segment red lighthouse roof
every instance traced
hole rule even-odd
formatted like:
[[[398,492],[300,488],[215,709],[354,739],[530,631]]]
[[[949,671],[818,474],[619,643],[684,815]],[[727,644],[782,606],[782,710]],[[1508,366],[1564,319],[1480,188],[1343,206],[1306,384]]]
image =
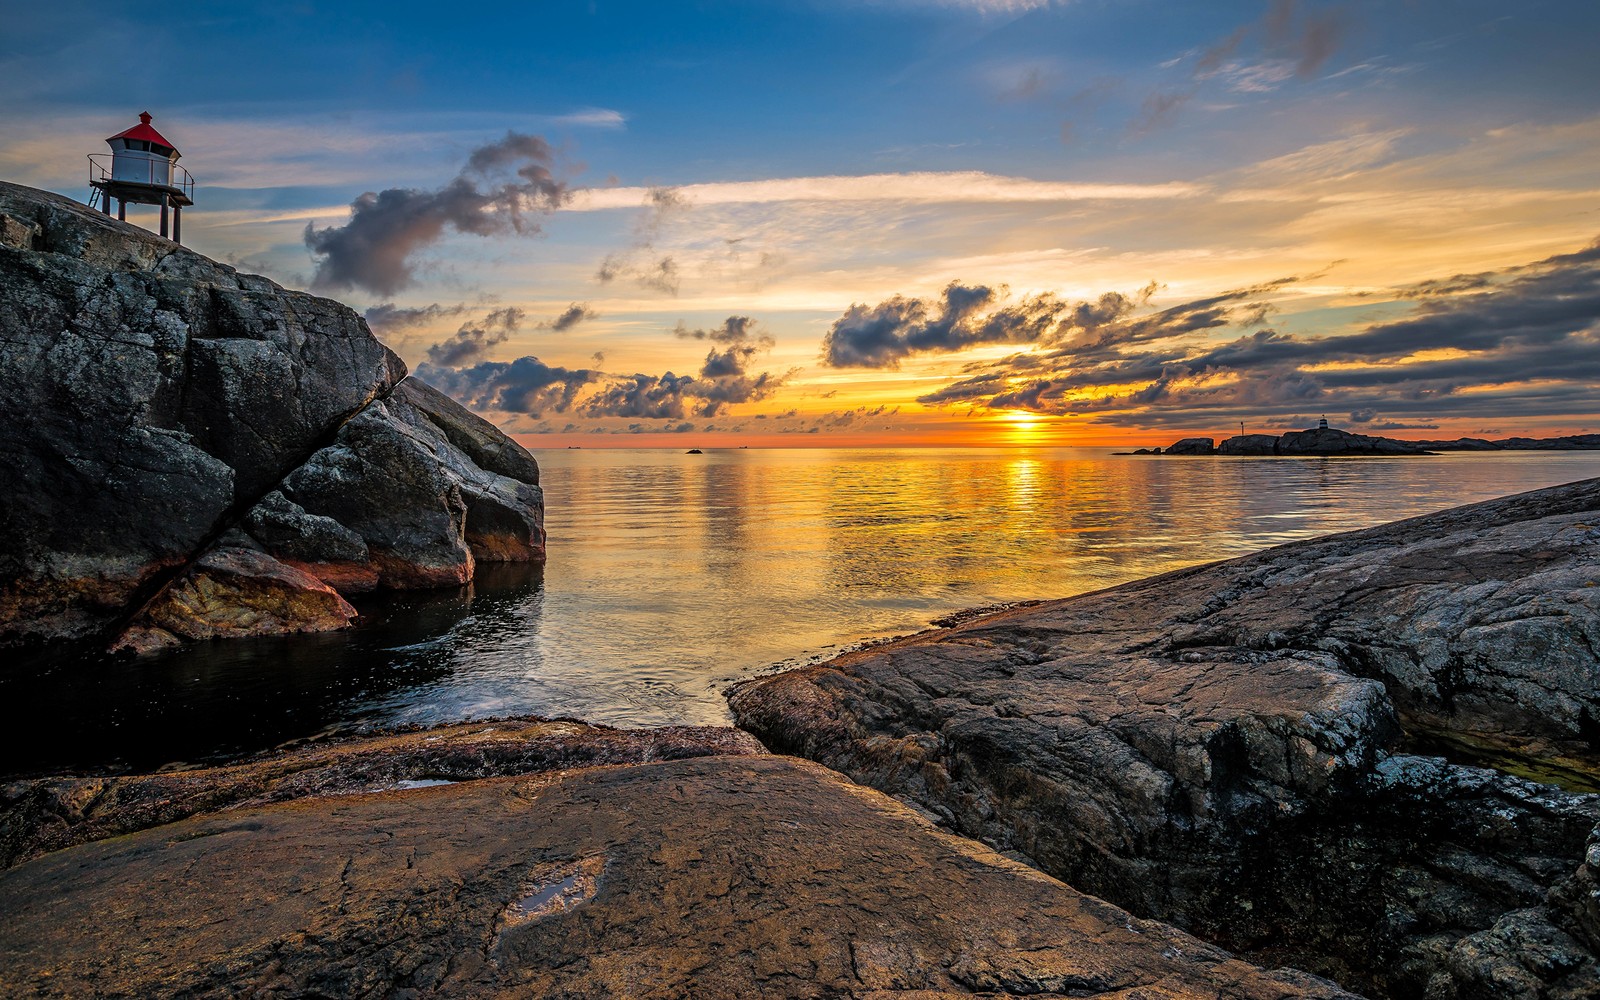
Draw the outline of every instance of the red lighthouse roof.
[[[152,117],[148,111],[140,113],[140,123],[108,138],[107,142],[119,139],[143,140],[166,147],[175,151],[176,147],[151,126]]]

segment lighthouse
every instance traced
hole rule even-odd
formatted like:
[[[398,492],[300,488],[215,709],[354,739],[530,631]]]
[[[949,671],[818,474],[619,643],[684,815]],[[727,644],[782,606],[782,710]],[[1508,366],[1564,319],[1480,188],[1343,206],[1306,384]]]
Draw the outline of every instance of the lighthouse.
[[[117,202],[117,218],[125,221],[127,203],[156,205],[160,207],[160,236],[168,237],[170,216],[172,241],[181,243],[181,209],[193,204],[194,178],[176,162],[182,154],[151,125],[152,117],[147,111],[139,115],[139,123],[107,139],[111,153],[90,154],[91,207],[97,205],[109,216],[113,199]]]

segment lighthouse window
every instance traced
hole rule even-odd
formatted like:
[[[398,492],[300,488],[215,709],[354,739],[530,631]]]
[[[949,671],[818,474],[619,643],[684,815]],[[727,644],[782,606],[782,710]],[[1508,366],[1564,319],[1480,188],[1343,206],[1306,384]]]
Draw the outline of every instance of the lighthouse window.
[[[139,151],[150,151],[150,142],[145,140],[127,140],[127,145],[130,150]]]

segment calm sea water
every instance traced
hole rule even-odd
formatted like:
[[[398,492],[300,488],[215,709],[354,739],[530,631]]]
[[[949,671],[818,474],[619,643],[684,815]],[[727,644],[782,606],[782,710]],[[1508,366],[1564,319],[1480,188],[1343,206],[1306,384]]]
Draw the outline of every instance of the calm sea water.
[[[15,723],[0,734],[0,771],[11,774],[70,769],[139,768],[225,758],[320,733],[521,713],[570,716],[619,725],[727,722],[721,689],[736,678],[831,652],[857,641],[920,630],[934,617],[965,607],[1086,592],[1173,568],[1514,492],[1600,475],[1600,453],[1522,453],[1407,459],[1199,459],[1118,457],[1105,450],[902,450],[557,451],[540,453],[548,502],[549,562],[543,573],[516,567],[483,574],[471,589],[395,596],[365,604],[362,627],[334,635],[202,644],[167,657],[131,663],[72,657],[18,664],[0,676],[0,696]]]

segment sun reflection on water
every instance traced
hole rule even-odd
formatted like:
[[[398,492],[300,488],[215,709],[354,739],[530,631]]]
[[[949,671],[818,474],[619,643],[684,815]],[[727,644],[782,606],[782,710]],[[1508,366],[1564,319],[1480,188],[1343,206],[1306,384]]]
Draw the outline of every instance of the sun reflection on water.
[[[108,746],[143,745],[154,762],[267,748],[284,739],[364,724],[425,723],[509,713],[574,716],[616,725],[725,722],[725,684],[778,662],[829,652],[854,641],[922,629],[930,619],[961,608],[1033,598],[1066,596],[1265,546],[1600,474],[1600,453],[1467,455],[1411,460],[1142,459],[1085,448],[754,451],[558,451],[541,453],[551,558],[543,574],[490,574],[459,594],[404,595],[362,606],[365,622],[356,632],[272,641],[203,644],[132,670],[13,672],[0,681],[0,692],[21,716],[50,717],[74,733],[105,733]],[[53,745],[34,740],[4,749],[18,762]],[[1001,422],[1004,433],[1048,433],[1049,422]],[[91,754],[92,740],[73,739],[70,752]]]

